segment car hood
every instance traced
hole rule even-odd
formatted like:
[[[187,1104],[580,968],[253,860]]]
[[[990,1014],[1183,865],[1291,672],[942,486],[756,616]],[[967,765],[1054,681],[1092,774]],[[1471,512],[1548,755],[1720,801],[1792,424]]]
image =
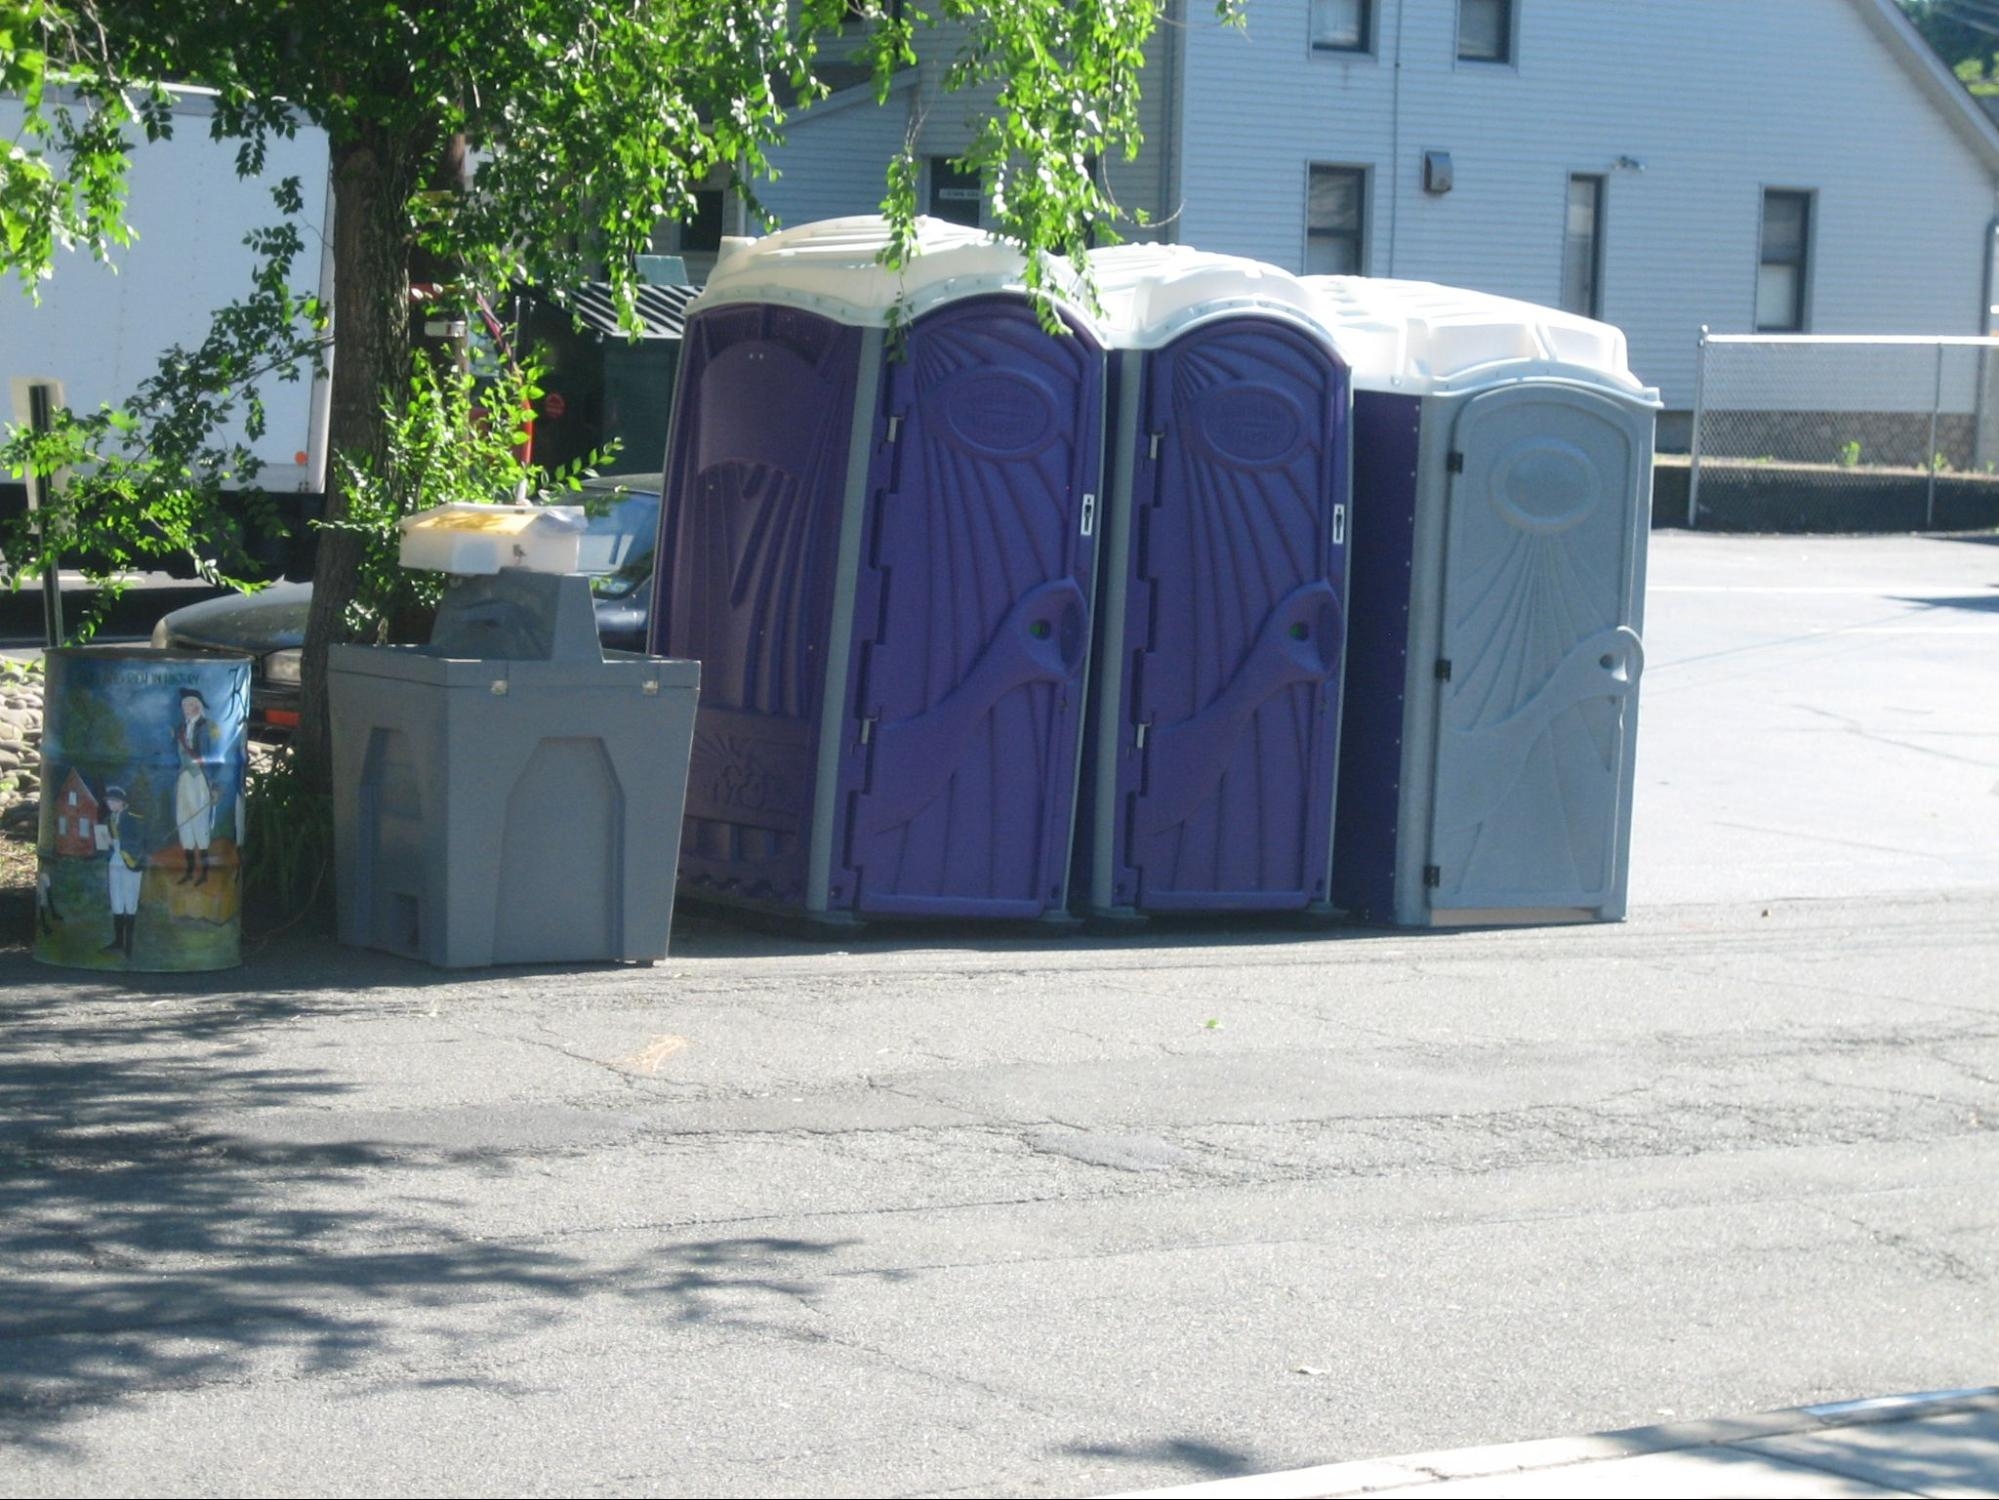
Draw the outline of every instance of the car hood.
[[[176,640],[215,645],[258,654],[300,646],[304,638],[312,593],[310,582],[280,582],[252,594],[230,595],[175,610],[166,617],[166,623]]]

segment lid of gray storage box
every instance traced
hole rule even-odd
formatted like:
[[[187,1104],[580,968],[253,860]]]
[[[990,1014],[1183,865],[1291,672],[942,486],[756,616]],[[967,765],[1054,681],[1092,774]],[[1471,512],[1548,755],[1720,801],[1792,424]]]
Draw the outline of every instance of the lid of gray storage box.
[[[462,687],[512,680],[578,688],[615,688],[643,682],[666,687],[696,687],[699,680],[699,663],[601,649],[588,579],[580,574],[559,575],[504,568],[496,574],[463,578],[448,588],[439,607],[430,643],[420,647],[336,647],[336,670]]]

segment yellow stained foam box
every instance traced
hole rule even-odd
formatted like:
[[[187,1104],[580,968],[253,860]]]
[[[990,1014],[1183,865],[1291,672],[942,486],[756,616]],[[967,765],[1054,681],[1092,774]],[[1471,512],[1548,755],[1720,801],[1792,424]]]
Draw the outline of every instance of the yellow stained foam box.
[[[578,569],[580,540],[588,525],[581,506],[455,503],[414,514],[401,522],[400,562],[405,567],[464,575],[489,575],[509,567],[544,573],[571,573]]]

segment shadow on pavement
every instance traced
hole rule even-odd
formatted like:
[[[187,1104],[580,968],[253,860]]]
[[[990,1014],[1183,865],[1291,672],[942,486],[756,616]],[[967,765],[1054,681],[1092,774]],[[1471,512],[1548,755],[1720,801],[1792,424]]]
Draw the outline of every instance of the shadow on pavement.
[[[1927,609],[1952,609],[1983,612],[1999,612],[1999,587],[1992,592],[1984,594],[1953,597],[1895,595],[1889,597],[1899,603],[1905,603]]]
[[[394,1148],[362,1138],[304,1145],[230,1134],[226,1122],[264,1107],[336,1106],[349,1088],[328,1069],[261,1066],[253,1031],[300,1015],[290,1002],[241,998],[224,1008],[78,1013],[69,1001],[0,1004],[0,1342],[0,1449],[76,1452],[65,1424],[97,1409],[173,1390],[416,1362],[418,1382],[445,1368],[452,1383],[479,1382],[478,1345],[557,1321],[563,1304],[608,1291],[671,1323],[758,1322],[775,1309],[788,1318],[816,1289],[797,1265],[841,1251],[847,1242],[768,1238],[671,1241],[611,1265],[572,1250],[479,1237],[454,1227],[448,1215],[470,1162],[483,1174],[514,1169],[505,1153]],[[481,1307],[502,1299],[520,1303],[502,1335]],[[423,1177],[457,1168],[459,1180],[425,1196]]]
[[[1194,1482],[1197,1478],[1218,1479],[1257,1475],[1274,1471],[1276,1464],[1249,1450],[1228,1447],[1196,1439],[1169,1438],[1137,1443],[1067,1444],[1059,1450],[1064,1456],[1114,1461],[1132,1464],[1169,1465],[1187,1472],[1185,1477],[1171,1483]]]
[[[801,936],[750,918],[741,923],[709,912],[676,912],[669,956],[663,962],[832,956],[848,952],[969,952],[989,954],[1113,953],[1149,949],[1256,947],[1302,942],[1334,942],[1384,938],[1443,940],[1448,929],[1401,929],[1346,923],[1305,923],[1292,916],[1250,915],[1163,919],[1118,934],[1036,931],[1023,924],[994,922],[872,923],[835,935]],[[244,941],[244,965],[235,970],[185,974],[126,973],[40,965],[26,946],[8,942],[27,925],[25,891],[21,923],[0,925],[0,995],[15,987],[60,986],[73,1001],[118,1000],[134,997],[277,995],[324,990],[415,990],[554,974],[643,973],[646,966],[612,963],[525,965],[449,970],[378,951],[342,946],[329,936],[308,933],[286,934],[264,940],[251,933]],[[0,923],[8,914],[0,902]]]

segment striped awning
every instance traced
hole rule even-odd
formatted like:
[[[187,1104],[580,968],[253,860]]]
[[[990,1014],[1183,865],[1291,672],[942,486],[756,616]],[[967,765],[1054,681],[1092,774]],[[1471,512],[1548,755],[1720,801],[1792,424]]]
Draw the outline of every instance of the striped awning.
[[[642,327],[638,336],[643,339],[680,339],[683,335],[686,306],[700,293],[700,287],[642,285],[637,288],[637,309]],[[571,291],[564,302],[586,329],[609,337],[626,337],[608,283],[586,283]]]

